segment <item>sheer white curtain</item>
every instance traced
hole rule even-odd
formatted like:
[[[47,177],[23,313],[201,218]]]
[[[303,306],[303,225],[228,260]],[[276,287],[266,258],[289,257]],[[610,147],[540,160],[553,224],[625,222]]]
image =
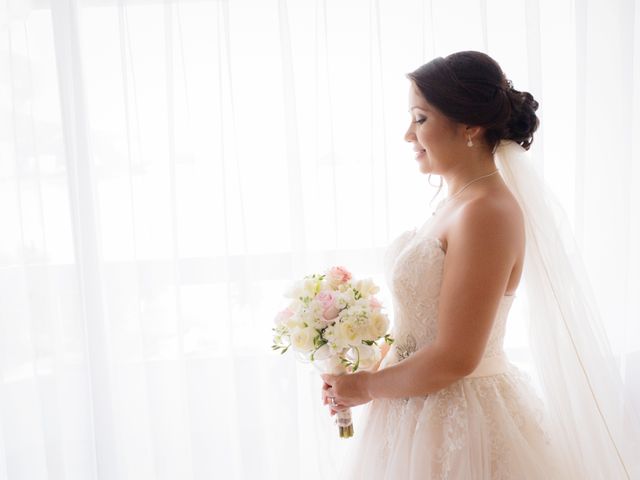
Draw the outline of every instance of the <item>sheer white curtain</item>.
[[[506,0],[452,1],[227,0],[209,1],[113,0],[0,0],[0,479],[100,479],[325,478],[332,470],[322,460],[344,448],[326,409],[320,406],[320,379],[306,368],[270,351],[272,318],[282,306],[282,293],[291,280],[338,263],[349,267],[357,277],[371,276],[382,288],[382,299],[392,306],[380,266],[384,248],[399,232],[425,221],[434,190],[418,170],[403,134],[409,122],[405,73],[436,56],[467,49],[484,50],[499,61],[516,88],[531,91],[540,102],[541,127],[534,144],[540,167],[569,213],[630,396],[640,406],[640,158],[640,6],[633,1]],[[516,302],[506,346],[513,361],[530,368]]]

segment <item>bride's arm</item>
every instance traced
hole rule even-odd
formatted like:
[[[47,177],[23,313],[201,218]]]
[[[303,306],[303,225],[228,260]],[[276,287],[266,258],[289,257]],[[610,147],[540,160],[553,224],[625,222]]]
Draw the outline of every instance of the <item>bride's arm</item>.
[[[518,222],[510,221],[511,217],[505,206],[490,199],[483,199],[466,205],[458,212],[459,216],[449,231],[447,253],[444,261],[438,311],[438,335],[434,341],[398,363],[378,371],[369,372],[365,379],[365,387],[371,398],[400,398],[426,395],[444,388],[472,372],[481,360],[501,300],[504,294],[510,274],[524,240],[524,235]]]

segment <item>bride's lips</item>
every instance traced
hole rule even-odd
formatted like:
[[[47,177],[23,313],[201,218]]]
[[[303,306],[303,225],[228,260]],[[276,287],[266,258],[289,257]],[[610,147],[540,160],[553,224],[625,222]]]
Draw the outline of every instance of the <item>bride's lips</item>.
[[[424,157],[426,152],[424,149],[420,149],[422,150],[415,150],[415,159],[418,160]]]

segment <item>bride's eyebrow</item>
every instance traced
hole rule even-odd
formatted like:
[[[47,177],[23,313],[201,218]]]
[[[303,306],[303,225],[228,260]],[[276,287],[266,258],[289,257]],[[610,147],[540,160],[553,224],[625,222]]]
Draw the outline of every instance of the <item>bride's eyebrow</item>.
[[[429,111],[430,110],[424,107],[416,106],[412,106],[408,111],[410,114],[412,110],[417,108],[418,109],[425,111]]]

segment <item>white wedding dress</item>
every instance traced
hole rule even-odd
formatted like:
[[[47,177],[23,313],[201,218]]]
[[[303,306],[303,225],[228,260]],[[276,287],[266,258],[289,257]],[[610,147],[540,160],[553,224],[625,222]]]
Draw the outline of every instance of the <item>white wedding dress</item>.
[[[509,311],[515,296],[503,296],[482,361],[474,373],[436,392],[423,397],[376,399],[364,405],[340,472],[339,478],[353,480],[391,479],[414,480],[489,480],[568,479],[547,434],[547,422],[543,402],[537,395],[527,374],[508,361],[504,355],[503,344]],[[404,232],[389,245],[385,255],[385,275],[393,296],[394,317],[392,334],[395,341],[380,365],[381,369],[400,361],[436,339],[438,303],[445,253],[438,238],[429,234],[430,219],[420,228]]]

